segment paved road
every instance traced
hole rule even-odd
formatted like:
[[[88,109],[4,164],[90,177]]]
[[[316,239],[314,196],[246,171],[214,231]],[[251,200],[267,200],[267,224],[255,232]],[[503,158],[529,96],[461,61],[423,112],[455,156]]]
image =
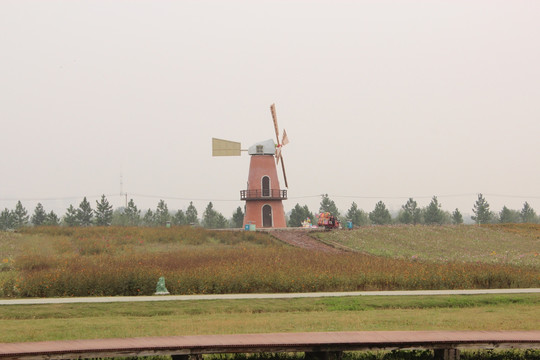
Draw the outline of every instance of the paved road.
[[[182,301],[205,300],[246,299],[276,299],[299,298],[335,297],[358,296],[422,296],[445,295],[466,295],[489,294],[511,294],[540,293],[540,288],[531,288],[527,289],[486,289],[464,290],[424,290],[402,291],[375,291],[353,292],[332,292],[298,293],[258,294],[227,294],[205,295],[166,295],[144,296],[126,296],[104,297],[52,298],[35,298],[0,300],[0,305],[54,304],[85,303],[139,302],[158,301]]]

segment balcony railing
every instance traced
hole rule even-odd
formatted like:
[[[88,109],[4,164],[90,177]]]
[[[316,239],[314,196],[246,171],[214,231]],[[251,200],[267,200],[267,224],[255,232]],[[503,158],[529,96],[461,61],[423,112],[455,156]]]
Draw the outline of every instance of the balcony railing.
[[[265,189],[263,190],[258,189],[254,190],[240,190],[241,200],[287,200],[287,190],[271,189]]]

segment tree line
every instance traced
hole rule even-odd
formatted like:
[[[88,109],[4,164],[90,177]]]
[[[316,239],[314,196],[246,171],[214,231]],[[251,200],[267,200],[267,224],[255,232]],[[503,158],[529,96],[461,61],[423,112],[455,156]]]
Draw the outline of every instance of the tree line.
[[[212,202],[208,204],[200,219],[197,210],[191,201],[185,212],[181,210],[170,212],[164,199],[159,201],[155,210],[149,209],[142,215],[132,198],[126,206],[114,210],[104,194],[101,199],[97,201],[94,209],[85,196],[77,208],[71,205],[67,208],[66,212],[61,218],[53,211],[47,212],[41,203],[37,204],[31,216],[19,200],[16,205],[14,210],[5,208],[0,214],[0,230],[10,230],[32,225],[37,226],[81,226],[85,227],[92,226],[108,226],[112,225],[123,226],[163,226],[174,225],[179,226],[186,225],[201,226],[207,228],[241,228],[243,224],[244,214],[239,206],[229,219],[214,209]]]
[[[464,222],[462,213],[457,208],[452,212],[444,211],[436,196],[433,196],[429,205],[421,209],[414,199],[410,198],[401,207],[398,213],[393,218],[383,201],[379,201],[371,212],[367,212],[358,208],[357,204],[353,202],[345,214],[341,214],[334,201],[326,194],[322,196],[319,212],[328,212],[339,218],[341,222],[350,221],[356,226],[398,224],[425,224],[429,225],[436,224],[460,224]],[[490,210],[490,205],[482,194],[478,194],[478,198],[473,206],[471,219],[477,224],[500,223],[540,223],[540,219],[533,208],[526,201],[521,210],[513,210],[504,206],[502,210],[497,213]],[[314,222],[315,216],[306,205],[302,206],[297,203],[291,212],[288,221],[288,226],[293,227],[302,226],[302,222],[309,218]]]
[[[229,219],[215,209],[210,201],[200,219],[197,210],[191,201],[186,210],[169,211],[165,201],[160,199],[155,210],[148,209],[143,215],[131,198],[126,206],[114,210],[108,199],[103,195],[93,208],[85,196],[77,208],[71,204],[61,218],[53,211],[47,212],[39,202],[31,216],[19,200],[13,210],[5,208],[0,214],[0,230],[9,230],[31,225],[36,226],[146,226],[150,227],[171,225],[178,226],[190,225],[208,228],[239,228],[243,227],[244,213],[240,205]],[[328,212],[339,218],[341,222],[350,221],[356,226],[396,224],[463,224],[463,216],[457,207],[453,212],[444,211],[435,195],[427,206],[421,209],[414,199],[410,198],[401,207],[398,213],[393,217],[383,201],[378,201],[371,213],[360,209],[354,201],[345,214],[341,214],[334,201],[325,193],[320,202],[319,212]],[[490,205],[481,193],[473,206],[471,219],[477,224],[500,223],[540,223],[540,218],[526,201],[521,210],[510,209],[505,206],[497,213],[490,210]],[[289,214],[287,223],[289,227],[299,227],[308,218],[315,223],[317,217],[306,205],[302,206],[297,203]]]

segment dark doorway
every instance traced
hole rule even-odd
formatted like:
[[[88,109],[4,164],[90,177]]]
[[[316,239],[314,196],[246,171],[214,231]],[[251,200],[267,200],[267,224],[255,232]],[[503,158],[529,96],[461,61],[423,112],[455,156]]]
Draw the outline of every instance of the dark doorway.
[[[263,223],[263,227],[272,227],[272,209],[270,205],[264,205],[262,209]]]
[[[270,179],[268,176],[264,176],[262,179],[262,195],[265,196],[270,196]]]

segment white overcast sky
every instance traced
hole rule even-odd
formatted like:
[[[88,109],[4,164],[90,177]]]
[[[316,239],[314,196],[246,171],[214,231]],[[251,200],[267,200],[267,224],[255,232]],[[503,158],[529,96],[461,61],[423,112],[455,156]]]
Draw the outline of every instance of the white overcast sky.
[[[95,205],[96,195],[106,194],[115,207],[122,205],[120,180],[123,176],[123,188],[141,209],[155,208],[161,197],[171,209],[185,209],[192,199],[201,214],[209,200],[227,217],[240,205],[239,192],[246,184],[250,157],[211,158],[211,137],[240,141],[245,148],[258,141],[275,138],[269,106],[275,102],[280,126],[286,129],[291,142],[284,150],[289,188],[286,212],[297,203],[318,211],[320,194],[328,193],[344,213],[354,201],[367,212],[381,199],[391,209],[397,210],[412,196],[424,207],[435,194],[445,210],[470,213],[478,193],[483,193],[496,213],[504,206],[520,210],[526,200],[540,213],[540,1],[532,1],[221,1],[49,1],[1,0],[0,5],[0,207],[12,209],[19,198],[31,213],[37,202],[62,215],[70,204],[77,206],[85,195]]]

